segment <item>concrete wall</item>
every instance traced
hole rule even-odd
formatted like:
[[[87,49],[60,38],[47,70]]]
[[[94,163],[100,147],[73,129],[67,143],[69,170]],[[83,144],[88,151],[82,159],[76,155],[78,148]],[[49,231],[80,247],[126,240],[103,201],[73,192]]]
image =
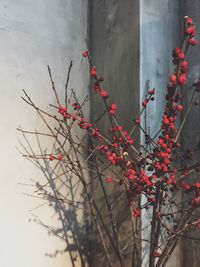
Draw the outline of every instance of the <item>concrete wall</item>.
[[[200,1],[187,1],[183,0],[179,1],[167,0],[142,0],[140,7],[140,65],[140,100],[142,100],[144,93],[146,81],[150,80],[150,87],[156,88],[156,94],[155,101],[148,107],[147,118],[153,136],[156,133],[160,126],[158,123],[162,115],[161,111],[165,101],[164,97],[166,93],[166,86],[169,74],[172,69],[171,58],[171,51],[174,46],[179,46],[181,38],[180,33],[182,33],[183,19],[186,15],[193,17],[197,27],[197,37],[199,40],[200,24],[200,20],[199,16],[200,8]],[[196,267],[200,265],[199,258],[200,249],[198,240],[182,239],[180,243],[167,266],[175,267],[182,266],[189,266]],[[198,143],[200,134],[199,119],[200,111],[199,106],[192,109],[187,122],[183,130],[182,141],[184,150]],[[188,83],[186,87],[183,91],[183,103],[185,107],[188,105],[191,94],[191,84],[199,78],[200,66],[200,47],[198,46],[190,50],[188,60],[189,60],[190,68]],[[196,231],[192,236],[199,237]],[[144,234],[148,236],[148,231]]]
[[[148,80],[150,88],[155,88],[156,93],[155,96],[155,100],[153,101],[147,106],[146,113],[143,113],[143,126],[145,129],[145,119],[146,121],[146,130],[149,132],[150,136],[155,136],[160,128],[161,124],[160,125],[164,104],[165,106],[165,98],[170,71],[174,70],[171,61],[171,53],[173,48],[179,45],[180,35],[180,28],[179,11],[180,13],[179,1],[163,0],[142,0],[140,3],[140,103],[142,103],[146,90]],[[150,211],[144,209],[142,223],[144,228],[146,229],[143,233],[143,238],[145,239],[149,238],[150,233],[150,229],[144,227],[149,224],[148,213]],[[144,267],[148,266],[149,243],[144,242],[143,247],[143,255],[146,255],[143,264]],[[180,266],[180,252],[177,250],[174,258],[168,266]],[[144,136],[141,131],[141,142],[144,143]]]
[[[200,126],[199,122],[200,114],[200,105],[196,106],[193,106],[189,115],[186,123],[182,133],[182,137],[183,149],[184,151],[196,145],[200,142]],[[198,44],[197,46],[190,49],[189,51],[188,58],[190,70],[188,76],[188,82],[186,87],[183,93],[183,103],[185,107],[188,105],[192,92],[192,88],[193,90],[192,84],[198,80],[200,76],[200,45]],[[198,240],[194,240],[186,238],[182,239],[182,243],[183,247],[182,246],[183,256],[183,267],[189,266],[196,267],[200,266],[200,245],[199,241],[200,237],[199,231],[192,232],[194,233],[189,234],[189,238],[193,237]],[[181,13],[192,17],[196,24],[197,32],[197,36],[198,42],[200,39],[200,19],[199,15],[200,11],[200,2],[196,0],[192,1],[185,0],[187,1],[181,1]],[[199,93],[195,95],[195,100],[199,101],[200,99]],[[197,158],[198,162],[200,157],[198,153]],[[191,179],[195,179],[192,176]]]
[[[139,88],[139,79],[138,81],[139,67],[139,6],[138,1],[130,0],[123,0],[125,1],[116,0],[104,1],[94,0],[91,5],[91,33],[92,62],[97,68],[101,76],[103,76],[105,81],[103,85],[111,96],[113,102],[114,102],[119,106],[119,110],[117,114],[117,117],[122,125],[129,128],[131,127],[130,122],[130,117],[134,118],[138,111],[139,100],[139,96],[138,92]],[[98,107],[98,102],[94,102],[97,107],[97,109],[102,107],[100,103]],[[106,130],[106,125],[103,126]]]
[[[70,266],[68,255],[53,258],[45,257],[45,252],[55,252],[56,248],[61,249],[65,246],[55,238],[48,236],[45,230],[36,224],[27,222],[31,215],[29,211],[42,203],[38,200],[27,196],[22,193],[33,193],[33,187],[19,185],[19,183],[29,184],[39,174],[33,166],[21,158],[15,147],[17,140],[16,127],[20,124],[27,129],[42,127],[37,117],[20,99],[23,87],[38,104],[48,109],[48,102],[54,102],[47,73],[46,65],[50,64],[61,98],[64,91],[67,67],[71,58],[74,64],[70,86],[77,89],[77,95],[81,97],[87,92],[88,79],[87,74],[87,65],[81,60],[81,51],[86,48],[87,30],[87,0],[37,0],[33,1],[17,0],[1,0],[0,5],[0,74],[2,102],[0,106],[1,126],[1,148],[0,159],[2,163],[0,170],[0,209],[1,219],[0,238],[0,266],[5,267],[19,266],[24,267],[36,267]],[[105,79],[104,85],[114,101],[120,106],[118,118],[124,127],[130,128],[130,117],[134,118],[138,113],[140,104],[144,94],[146,81],[150,80],[150,87],[156,87],[156,99],[148,109],[148,118],[151,123],[151,133],[156,133],[160,119],[159,111],[163,108],[165,91],[171,67],[171,49],[179,44],[180,20],[186,15],[193,16],[200,29],[200,5],[198,0],[140,0],[92,0],[90,4],[90,42],[93,64],[97,66],[99,72]],[[186,240],[183,244],[183,266],[199,266],[198,257],[199,249],[196,241],[190,241]],[[197,112],[191,113],[190,122],[186,131],[185,148],[188,146],[187,139],[199,139],[195,132],[189,130],[192,128],[199,133],[199,127],[192,118],[198,118],[199,108]],[[49,220],[52,214],[46,205],[31,212],[39,215],[47,224],[57,225],[57,219]],[[197,46],[191,54],[190,59],[193,63],[191,77],[195,77],[199,71],[200,54]],[[178,250],[170,266],[180,266],[180,255]],[[93,110],[101,111],[101,104],[96,100]],[[183,100],[187,103],[190,93],[186,93]]]
[[[199,16],[200,8],[200,4],[198,0],[194,1],[176,0],[139,0],[140,6],[139,8],[135,1],[117,1],[93,0],[92,5],[91,35],[92,57],[93,61],[101,75],[105,78],[104,86],[111,95],[113,100],[122,107],[123,113],[119,114],[119,118],[126,127],[130,126],[130,117],[134,116],[138,112],[140,104],[144,96],[146,84],[149,79],[150,88],[156,88],[155,101],[150,104],[147,109],[147,128],[150,127],[150,132],[152,136],[159,130],[163,107],[165,103],[166,88],[170,74],[173,69],[171,61],[171,55],[172,49],[180,44],[183,17],[186,15],[192,16],[197,24],[197,28],[200,29],[200,20]],[[177,248],[170,261],[167,266],[175,267],[184,266],[199,266],[199,250],[198,241],[190,241],[186,239]],[[199,123],[197,123],[199,116],[199,106],[191,112],[189,123],[186,126],[184,132],[184,150],[193,143],[190,140],[199,141]],[[198,46],[192,50],[188,60],[192,63],[189,82],[191,85],[192,77],[196,79],[199,74],[199,69],[200,55]],[[187,89],[183,94],[183,101],[186,106],[189,100],[191,91]],[[101,111],[101,104],[96,101],[94,107],[96,111]],[[150,221],[143,214],[143,226]],[[147,230],[144,237],[148,236],[150,230]],[[148,266],[145,259],[142,266]],[[107,126],[104,121],[102,126],[106,129]],[[140,142],[144,142],[143,135]]]
[[[90,35],[91,44],[92,62],[97,68],[99,75],[104,77],[103,87],[108,91],[110,97],[108,101],[117,104],[118,109],[116,117],[120,125],[129,131],[132,127],[132,122],[134,118],[138,116],[139,112],[139,1],[135,0],[93,0],[91,3],[91,19],[90,23],[91,27]],[[130,235],[130,224],[129,211],[127,208],[126,199],[123,197],[118,199],[116,206],[115,222],[117,226],[118,232],[122,247],[128,242]],[[93,246],[93,258],[92,266],[108,266],[105,257],[101,251]],[[93,100],[92,113],[94,119],[94,114],[100,114],[104,109],[101,99],[94,96]],[[99,205],[103,215],[106,210],[106,206],[102,197],[101,188],[99,191],[95,191],[95,197],[100,199]],[[97,125],[106,132],[110,126],[108,119],[103,119]],[[108,194],[116,193],[121,190],[118,184],[107,186]],[[130,252],[127,248],[125,258],[125,265],[130,267],[132,258],[130,255],[132,249],[130,245]],[[112,257],[114,266],[118,266],[116,255]]]
[[[45,223],[55,225],[56,219],[50,220],[52,213],[47,205],[29,212],[41,203],[38,199],[32,198],[22,194],[27,193],[33,194],[34,187],[18,185],[21,183],[32,184],[31,179],[35,179],[39,174],[34,166],[24,160],[15,148],[17,144],[17,136],[16,129],[19,124],[26,129],[34,129],[38,127],[42,127],[36,115],[21,101],[22,89],[26,89],[36,103],[46,109],[49,103],[54,101],[47,72],[46,64],[50,64],[61,98],[63,95],[67,69],[71,58],[74,62],[74,66],[70,86],[76,89],[79,96],[84,95],[87,91],[88,78],[87,77],[86,64],[82,62],[81,55],[82,50],[86,48],[85,40],[87,36],[87,0],[81,0],[27,0],[1,0],[0,5],[0,88],[1,94],[0,117],[1,124],[0,143],[1,150],[0,157],[1,166],[0,171],[0,239],[0,266],[5,267],[19,266],[24,267],[36,267],[71,266],[67,255],[54,258],[45,257],[45,253],[54,253],[56,249],[64,249],[64,244],[56,238],[48,236],[46,230],[35,223],[29,223],[28,220],[33,212],[41,217]]]

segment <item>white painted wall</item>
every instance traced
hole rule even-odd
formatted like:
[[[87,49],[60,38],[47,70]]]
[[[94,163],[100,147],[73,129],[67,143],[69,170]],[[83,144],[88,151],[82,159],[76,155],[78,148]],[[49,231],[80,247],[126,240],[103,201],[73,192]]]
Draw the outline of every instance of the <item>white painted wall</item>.
[[[34,179],[38,173],[34,167],[20,156],[15,147],[17,143],[17,136],[16,129],[19,124],[28,129],[33,129],[41,125],[34,113],[21,100],[22,88],[26,89],[37,104],[47,107],[48,103],[53,101],[53,95],[51,90],[46,67],[48,63],[51,67],[61,96],[64,91],[65,77],[70,58],[74,60],[74,67],[71,86],[78,89],[78,94],[83,95],[87,90],[87,79],[86,65],[81,58],[81,52],[86,46],[85,40],[87,33],[87,0],[0,0],[0,89],[1,93],[0,116],[1,127],[0,136],[0,219],[0,267],[58,267],[71,266],[66,260],[66,256],[59,256],[55,259],[45,257],[45,252],[53,252],[58,248],[63,248],[63,244],[55,238],[48,236],[45,230],[35,223],[29,223],[28,220],[31,216],[29,211],[39,204],[38,200],[26,197],[23,193],[33,193],[33,188],[22,186],[18,183],[30,183],[30,179]],[[44,206],[34,212],[44,215],[48,223],[49,211],[49,206]]]

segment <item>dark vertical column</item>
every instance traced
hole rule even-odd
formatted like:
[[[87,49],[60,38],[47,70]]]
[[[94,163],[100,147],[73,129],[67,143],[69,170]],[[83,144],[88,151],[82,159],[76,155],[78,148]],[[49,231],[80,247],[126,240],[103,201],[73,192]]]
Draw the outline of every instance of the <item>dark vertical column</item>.
[[[90,0],[90,38],[92,63],[97,69],[99,75],[104,77],[104,81],[102,85],[107,91],[109,95],[108,103],[117,103],[117,112],[116,116],[118,121],[125,129],[130,130],[133,125],[133,120],[139,113],[139,25],[139,0]],[[130,219],[126,220],[129,215],[129,210],[125,199],[120,199],[116,206],[115,220],[119,235],[120,243],[122,247],[130,240]],[[101,247],[96,244],[92,246],[92,266],[107,266],[105,256],[100,253]],[[100,114],[104,110],[102,100],[94,95],[93,98],[92,115],[94,120],[94,114]],[[106,208],[101,189],[95,190],[95,197],[98,201],[100,211],[104,214]],[[97,124],[102,129],[107,131],[109,126],[108,120],[104,119]],[[120,186],[117,184],[109,187],[108,194],[112,194],[117,191],[121,190]],[[126,266],[131,266],[132,255],[125,254]],[[118,267],[117,259],[113,258],[114,266]],[[132,253],[132,247],[129,252]]]
[[[124,127],[131,127],[130,123],[135,114],[138,114],[139,108],[139,0],[93,0],[91,6],[92,9],[91,14],[91,42],[92,62],[97,68],[99,74],[103,76],[105,80],[104,85],[106,89],[111,96],[113,102],[115,102],[119,106],[117,115]],[[97,109],[100,108],[100,104],[96,103]]]

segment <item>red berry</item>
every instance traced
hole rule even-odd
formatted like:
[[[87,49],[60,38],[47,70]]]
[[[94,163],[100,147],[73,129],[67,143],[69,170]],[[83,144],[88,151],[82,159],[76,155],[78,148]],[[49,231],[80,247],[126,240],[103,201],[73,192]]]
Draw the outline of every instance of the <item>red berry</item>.
[[[113,147],[117,149],[118,148],[118,144],[117,143],[113,143]]]
[[[58,160],[61,161],[63,160],[63,155],[61,154],[59,155],[58,156]]]
[[[96,93],[100,92],[100,86],[98,84],[94,84],[93,88]]]
[[[122,131],[123,127],[122,129],[122,126],[117,126],[117,130],[120,131]]]
[[[109,112],[112,116],[113,115],[116,113],[116,110],[110,109]]]
[[[188,26],[185,30],[185,34],[187,35],[191,35],[194,31],[194,27],[192,26]]]
[[[196,204],[200,203],[199,202],[199,198],[197,197],[193,199],[193,203]]]
[[[134,120],[135,124],[139,125],[140,123],[140,118],[138,118]]]
[[[180,52],[181,52],[180,48],[177,47],[173,49],[172,57],[173,55],[173,57],[177,57]]]
[[[88,57],[89,54],[88,51],[83,51],[82,56],[84,57]]]
[[[189,17],[188,17],[186,21],[188,24],[192,24],[193,23],[193,19]]]
[[[182,86],[186,84],[186,77],[185,73],[182,73],[178,78],[178,84]]]
[[[176,128],[175,127],[173,123],[170,123],[169,126],[172,131]]]
[[[150,95],[154,95],[155,93],[155,89],[151,89],[153,90],[148,90],[148,94]]]
[[[192,38],[190,38],[187,40],[189,41],[187,42],[193,46],[197,45],[198,43],[198,41]]]
[[[179,61],[177,58],[174,58],[172,61],[173,64],[176,65],[180,62]]]
[[[90,75],[93,77],[96,77],[97,73],[96,71],[96,67],[92,67],[90,71]]]
[[[175,120],[175,118],[174,117],[170,117],[169,120],[170,122],[174,122]]]
[[[200,183],[195,183],[194,186],[198,189],[200,189]]]
[[[52,155],[50,155],[49,160],[52,161],[54,160],[54,156]]]
[[[146,98],[144,101],[143,99],[142,106],[145,107],[146,107],[148,102]]]
[[[175,74],[171,74],[170,77],[170,81],[172,82],[176,82],[177,78]]]
[[[167,182],[168,185],[172,184],[172,180],[170,178]]]
[[[116,104],[111,104],[110,109],[115,110],[116,110],[117,107]]]
[[[171,151],[171,148],[167,148],[166,152],[167,150],[167,153],[171,153],[172,149]]]
[[[188,67],[188,63],[186,60],[182,61],[181,66],[181,67],[186,68]]]
[[[59,106],[58,111],[58,113],[63,114],[67,111],[67,108],[65,107]]]
[[[112,177],[107,177],[106,180],[107,183],[112,183],[113,179]]]
[[[133,211],[133,216],[136,217],[140,217],[140,213],[139,209],[135,208]]]
[[[184,186],[185,190],[189,190],[190,189],[190,185],[187,184]]]
[[[169,120],[166,118],[162,120],[163,124],[168,125],[169,124]]]
[[[180,52],[182,53],[179,53],[178,58],[182,60],[182,58],[183,60],[185,56],[184,53]]]
[[[108,93],[104,90],[102,88],[101,92],[101,96],[104,98],[107,98],[108,97]]]
[[[161,145],[163,144],[163,141],[160,137],[157,142],[160,146]]]
[[[177,105],[176,108],[177,111],[179,111],[183,110],[183,106],[181,105]]]

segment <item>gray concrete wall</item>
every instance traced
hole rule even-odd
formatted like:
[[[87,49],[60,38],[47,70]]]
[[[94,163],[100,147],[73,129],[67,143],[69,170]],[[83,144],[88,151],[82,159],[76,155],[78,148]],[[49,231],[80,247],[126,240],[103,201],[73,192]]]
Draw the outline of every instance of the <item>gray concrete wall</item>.
[[[145,128],[145,119],[146,121],[146,130],[149,132],[150,136],[155,136],[161,125],[161,120],[164,104],[165,106],[165,98],[169,76],[173,68],[171,61],[171,53],[173,48],[179,45],[180,35],[180,28],[179,11],[180,13],[179,1],[165,0],[142,0],[140,3],[140,103],[142,103],[146,90],[146,86],[148,81],[151,89],[155,88],[155,100],[149,103],[146,110],[146,115],[144,112],[142,118],[143,128]],[[180,266],[180,252],[178,248],[168,266]],[[143,245],[143,253],[144,257],[143,266],[147,267],[148,265],[149,244],[144,242]],[[149,224],[148,213],[149,211],[144,210],[142,217],[142,224],[144,228]],[[144,239],[149,238],[150,233],[150,229],[147,227],[143,234]],[[145,142],[143,133],[141,131],[141,143]]]
[[[104,77],[103,87],[108,91],[110,97],[108,102],[117,104],[118,108],[116,116],[118,121],[125,129],[130,130],[132,127],[132,121],[139,113],[139,1],[135,0],[101,0],[93,0],[91,3],[91,46],[92,62],[97,68],[99,75]],[[130,215],[123,197],[118,199],[116,206],[115,223],[116,223],[122,246],[128,243],[130,233],[130,219],[126,219]],[[93,246],[92,259],[92,266],[108,266],[105,257],[101,251]],[[94,96],[93,101],[92,113],[94,119],[94,114],[100,114],[104,109],[102,101],[100,98]],[[102,200],[99,202],[101,210],[104,215],[105,209],[105,204],[102,198],[102,193],[100,189],[99,192],[95,191],[95,197]],[[108,131],[109,124],[109,120],[105,118],[97,124],[103,131]],[[113,186],[107,186],[108,194],[121,190],[118,183]],[[125,265],[130,266],[131,257],[126,249]],[[118,266],[117,260],[115,255],[112,259],[116,267]],[[132,250],[130,245],[130,251]]]
[[[169,74],[172,69],[171,58],[171,52],[172,48],[179,45],[183,23],[183,17],[187,15],[192,17],[196,23],[197,27],[197,39],[199,39],[200,20],[199,16],[200,8],[200,1],[178,1],[142,0],[140,7],[140,42],[141,46],[140,55],[140,100],[141,102],[144,94],[146,80],[150,80],[150,87],[156,87],[156,100],[148,107],[147,116],[147,120],[151,129],[152,134],[156,133],[160,126],[159,124],[162,114],[161,112],[165,102],[164,97],[166,93],[166,85],[168,81]],[[167,266],[175,267],[180,266],[189,266],[196,267],[200,265],[199,258],[200,253],[198,241],[187,239],[182,239],[180,243]],[[185,150],[199,141],[200,131],[199,122],[200,111],[198,106],[191,110],[191,112],[182,134],[183,150]],[[191,94],[191,85],[198,77],[200,69],[200,50],[199,46],[190,49],[188,60],[190,65],[189,77],[187,85],[183,92],[183,103],[185,107],[188,105]],[[196,231],[192,236],[199,237]],[[148,236],[148,231],[144,234]]]
[[[105,79],[104,85],[114,101],[122,107],[124,113],[119,116],[124,126],[130,127],[130,117],[134,116],[138,111],[144,96],[146,83],[149,79],[150,88],[155,88],[156,92],[155,101],[150,104],[147,109],[147,128],[150,127],[150,134],[153,135],[159,130],[162,113],[165,103],[166,87],[168,83],[169,75],[173,69],[171,61],[171,55],[172,49],[180,44],[180,36],[183,18],[186,15],[193,16],[199,28],[199,11],[200,6],[199,1],[149,0],[145,0],[139,1],[140,7],[136,6],[134,1],[97,1],[92,1],[91,39],[92,43],[92,59],[98,70]],[[185,240],[177,248],[167,266],[199,266],[198,256],[199,254],[199,247],[196,241],[191,241]],[[196,120],[199,116],[199,108],[197,107],[197,111],[192,111],[190,117],[190,122],[186,125],[187,129],[184,132],[184,150],[189,145],[188,140],[199,140],[199,125]],[[190,83],[192,77],[196,77],[199,72],[200,53],[197,46],[190,55],[189,59],[192,63],[192,68],[189,81]],[[190,95],[190,91],[185,90],[183,102],[187,105]],[[94,109],[98,112],[102,111],[101,104],[96,101]],[[144,216],[143,225],[150,222]],[[104,121],[102,126],[106,129],[107,125]],[[145,142],[143,136],[141,135],[141,143]],[[148,266],[145,259],[142,266]],[[149,235],[149,230],[146,231],[145,236]],[[139,33],[138,30],[138,21],[139,23]]]
[[[111,100],[116,103],[119,107],[117,114],[117,117],[122,125],[129,128],[131,127],[130,122],[138,112],[139,94],[138,95],[139,85],[138,75],[139,73],[139,23],[139,6],[138,1],[130,0],[123,0],[125,1],[116,0],[104,1],[94,0],[91,5],[92,9],[91,33],[92,61],[97,68],[100,75],[104,77],[105,81],[103,85],[111,96]],[[99,110],[101,104],[99,104]],[[106,130],[106,125],[104,127]]]
[[[56,249],[64,249],[64,244],[56,238],[48,236],[45,229],[34,223],[29,223],[30,213],[34,213],[40,216],[43,221],[48,224],[56,225],[57,219],[50,220],[52,214],[49,207],[45,205],[36,210],[29,212],[42,202],[22,194],[25,193],[33,194],[34,188],[27,186],[22,186],[18,183],[32,184],[31,179],[35,179],[39,174],[33,166],[23,159],[15,148],[17,144],[17,137],[16,128],[20,124],[26,129],[42,128],[41,124],[32,110],[22,103],[20,98],[23,87],[29,93],[34,101],[44,108],[48,108],[48,104],[54,101],[48,76],[46,65],[50,64],[61,99],[63,95],[67,69],[71,58],[74,62],[70,87],[77,89],[78,96],[83,96],[87,91],[88,77],[86,68],[89,66],[82,62],[81,53],[86,47],[85,40],[87,36],[87,0],[33,0],[1,0],[0,5],[0,90],[1,94],[0,117],[1,124],[0,143],[1,150],[0,157],[1,166],[0,171],[0,212],[1,220],[0,235],[1,239],[0,246],[0,266],[5,267],[19,266],[24,267],[36,267],[71,266],[67,255],[63,256],[59,255],[55,258],[46,257],[44,253],[54,253]]]
[[[87,91],[88,78],[87,73],[87,65],[81,60],[81,51],[86,48],[87,28],[87,0],[37,0],[33,1],[17,0],[1,0],[0,5],[0,56],[1,62],[0,67],[1,95],[3,100],[0,106],[1,122],[1,148],[0,159],[2,163],[0,170],[0,177],[1,185],[0,194],[1,200],[0,205],[1,223],[0,234],[1,238],[0,249],[0,266],[5,267],[19,266],[24,267],[33,267],[70,266],[67,255],[49,259],[44,256],[44,252],[53,252],[58,248],[63,248],[63,243],[54,238],[47,235],[44,229],[33,223],[27,223],[30,216],[28,211],[36,207],[41,202],[23,195],[23,193],[33,193],[32,188],[20,186],[19,182],[28,184],[39,174],[34,167],[23,160],[14,147],[17,143],[15,130],[19,123],[25,128],[41,127],[39,120],[20,100],[22,93],[22,87],[26,89],[37,103],[45,108],[53,99],[46,68],[47,63],[51,66],[60,97],[63,93],[67,67],[71,58],[74,62],[74,66],[70,86],[76,88],[78,96],[82,97]],[[146,81],[150,80],[150,87],[156,87],[156,99],[148,109],[148,119],[151,123],[151,134],[156,133],[161,114],[157,111],[162,110],[168,77],[171,69],[171,49],[179,43],[180,21],[185,15],[193,16],[200,29],[200,5],[198,0],[184,0],[180,1],[166,0],[108,0],[91,0],[90,4],[91,26],[89,33],[91,38],[90,44],[93,64],[97,66],[98,71],[105,79],[104,85],[107,90],[119,107],[118,120],[129,130],[131,126],[129,121],[138,114],[141,101],[144,94]],[[184,253],[182,266],[200,266],[196,255],[199,255],[199,248],[196,241],[186,241],[182,243]],[[185,134],[185,149],[188,144],[187,140],[198,139],[199,125],[192,120],[199,117],[199,107],[197,112],[193,112]],[[199,71],[200,54],[198,47],[192,50],[190,58],[193,64],[190,76],[195,77]],[[37,214],[48,223],[51,215],[49,208],[45,206],[41,209],[37,210]],[[170,266],[180,266],[180,254],[178,249]],[[95,99],[93,110],[101,111],[101,104]],[[186,104],[190,94],[189,90],[183,97]],[[50,221],[55,225],[57,220]],[[102,127],[107,128],[106,123]]]
[[[193,106],[189,115],[186,123],[182,133],[182,137],[183,149],[184,151],[196,145],[200,142],[200,125],[199,121],[200,117],[200,105],[196,106]],[[200,46],[199,44],[195,47],[189,49],[188,58],[190,70],[188,76],[188,82],[186,87],[183,91],[183,103],[186,108],[189,103],[193,88],[192,84],[197,81],[200,76]],[[193,240],[186,238],[182,239],[182,243],[183,247],[182,246],[183,256],[183,267],[189,266],[196,267],[200,267],[200,245],[199,241],[200,237],[199,231],[196,231],[190,234],[189,233],[189,238],[193,237],[198,240]],[[200,2],[196,0],[192,1],[184,0],[186,1],[181,1],[181,13],[186,15],[191,16],[196,24],[197,32],[197,40],[200,41]],[[195,100],[199,101],[200,99],[199,93],[195,95]],[[200,156],[198,153],[197,160],[199,160]],[[191,179],[195,179],[192,176]],[[197,179],[199,179],[198,176],[197,174]]]

